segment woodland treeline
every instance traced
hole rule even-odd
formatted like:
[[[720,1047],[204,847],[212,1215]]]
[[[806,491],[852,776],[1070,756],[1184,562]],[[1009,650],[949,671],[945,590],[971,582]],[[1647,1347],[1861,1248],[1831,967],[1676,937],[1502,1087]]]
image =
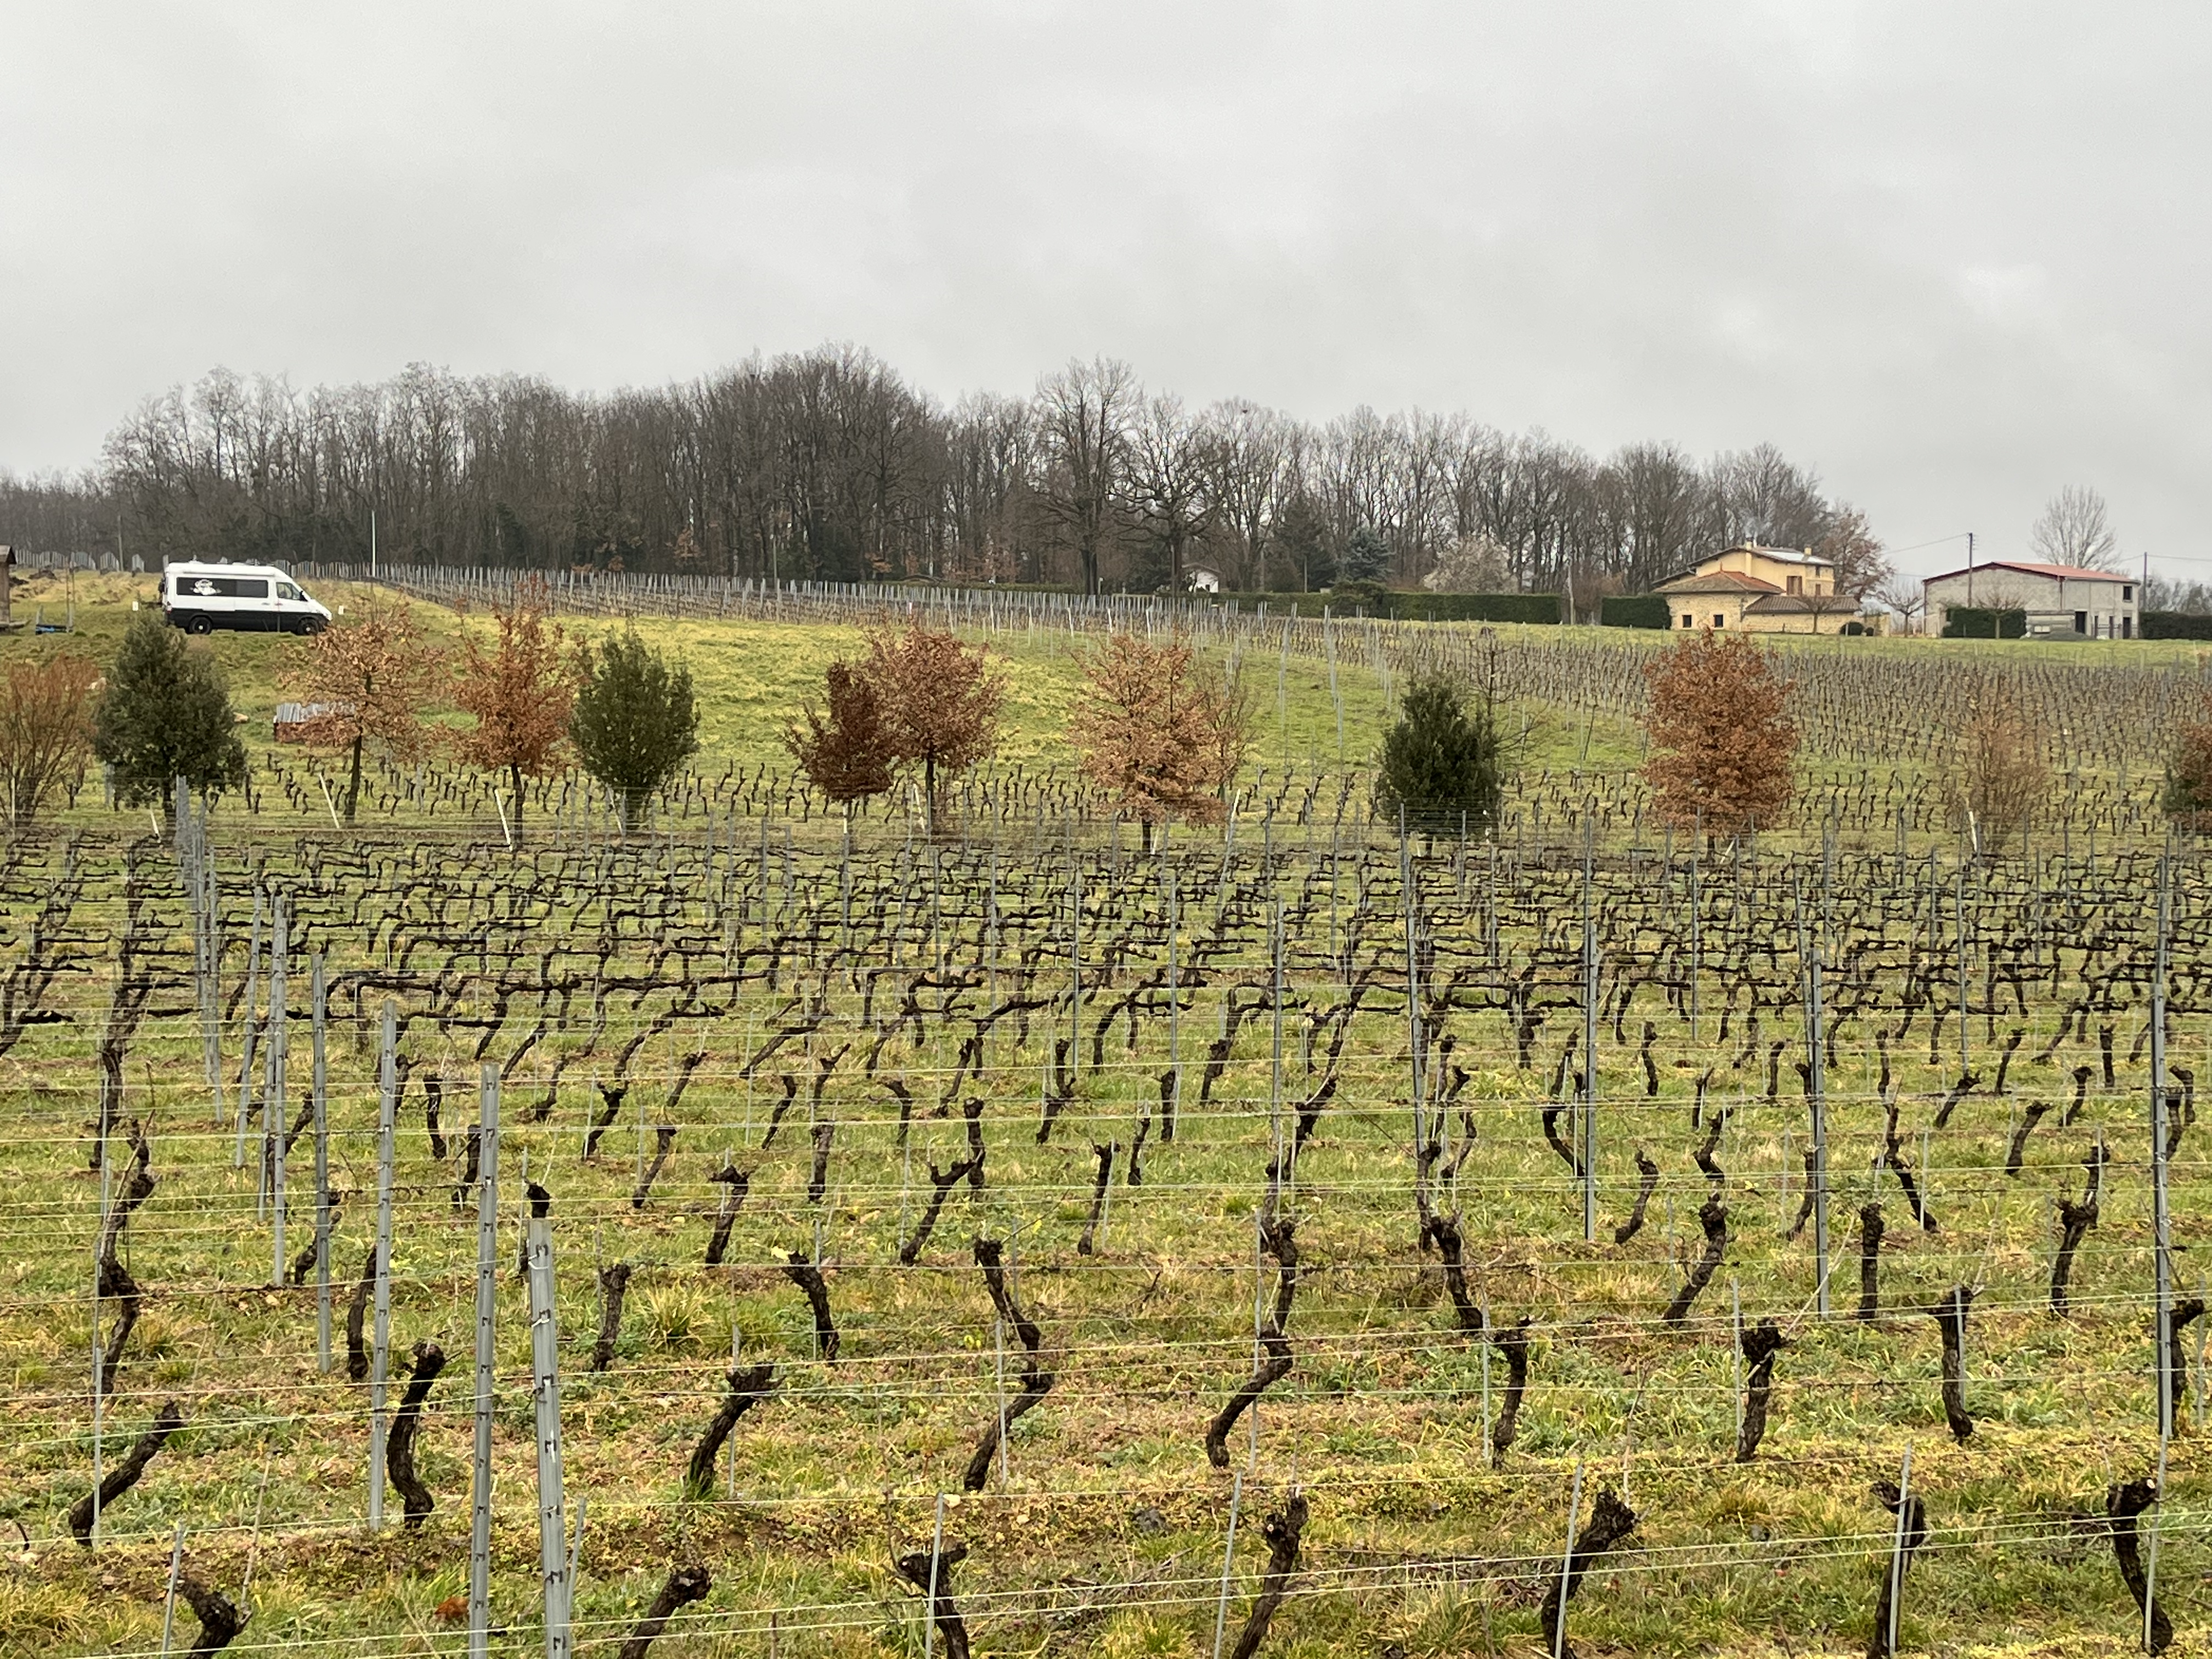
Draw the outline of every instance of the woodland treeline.
[[[932,578],[1152,592],[1202,562],[1238,590],[1323,589],[1346,574],[1404,584],[1542,590],[1644,586],[1714,547],[1748,540],[1875,556],[1862,518],[1824,493],[1816,475],[1768,446],[1698,461],[1668,442],[1633,443],[1601,459],[1540,430],[1506,433],[1462,416],[1380,414],[1364,406],[1319,426],[1237,399],[1199,409],[1146,389],[1125,365],[1105,360],[1046,374],[1028,398],[975,392],[945,408],[864,349],[827,346],[805,354],[753,359],[688,383],[590,396],[517,375],[468,379],[420,365],[382,383],[297,390],[280,379],[222,371],[147,400],[112,431],[98,465],[78,477],[0,477],[0,539],[26,549],[289,561],[366,561],[373,514],[381,556],[416,563],[677,570],[829,580]],[[1363,527],[1388,549],[1379,572],[1367,537],[1358,568],[1340,568]]]

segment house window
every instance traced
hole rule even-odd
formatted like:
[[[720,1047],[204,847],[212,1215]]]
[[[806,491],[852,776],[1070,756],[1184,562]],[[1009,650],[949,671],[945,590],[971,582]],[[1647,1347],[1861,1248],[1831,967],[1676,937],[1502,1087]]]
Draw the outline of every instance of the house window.
[[[1712,624],[1716,630],[1725,627],[1725,620],[1723,613],[1714,613]]]
[[[2131,585],[2124,585],[2122,592],[2122,598],[2124,602],[2132,602],[2133,596]]]
[[[1790,595],[1801,595],[1802,592],[1802,577],[1792,574],[1786,579],[1786,591]]]
[[[1694,627],[1694,616],[1691,613],[1684,613],[1681,617],[1680,626],[1685,629],[1690,629]]]

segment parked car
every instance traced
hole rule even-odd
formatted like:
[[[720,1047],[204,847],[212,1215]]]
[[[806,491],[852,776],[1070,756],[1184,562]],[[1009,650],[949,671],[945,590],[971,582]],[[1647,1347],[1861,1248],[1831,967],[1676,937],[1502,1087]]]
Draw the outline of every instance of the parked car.
[[[166,564],[162,574],[161,604],[167,622],[193,635],[207,635],[218,629],[315,635],[329,626],[332,613],[305,592],[289,574],[277,567],[228,562],[179,562]]]

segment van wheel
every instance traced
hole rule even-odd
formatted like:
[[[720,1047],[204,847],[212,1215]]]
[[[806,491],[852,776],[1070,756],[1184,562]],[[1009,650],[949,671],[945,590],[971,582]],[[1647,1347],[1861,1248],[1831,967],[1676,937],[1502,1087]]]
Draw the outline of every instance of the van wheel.
[[[325,630],[325,624],[320,618],[310,617],[301,620],[296,630],[301,635],[310,637],[319,635]]]
[[[189,619],[185,625],[185,632],[196,635],[208,635],[214,630],[211,619],[204,616],[197,616]]]

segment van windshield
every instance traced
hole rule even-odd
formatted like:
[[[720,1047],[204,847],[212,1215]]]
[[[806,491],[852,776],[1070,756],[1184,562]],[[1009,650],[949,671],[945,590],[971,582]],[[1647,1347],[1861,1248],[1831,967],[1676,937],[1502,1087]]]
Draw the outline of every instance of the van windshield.
[[[283,600],[296,601],[302,600],[305,597],[301,590],[287,582],[278,582],[276,586],[277,597]]]

